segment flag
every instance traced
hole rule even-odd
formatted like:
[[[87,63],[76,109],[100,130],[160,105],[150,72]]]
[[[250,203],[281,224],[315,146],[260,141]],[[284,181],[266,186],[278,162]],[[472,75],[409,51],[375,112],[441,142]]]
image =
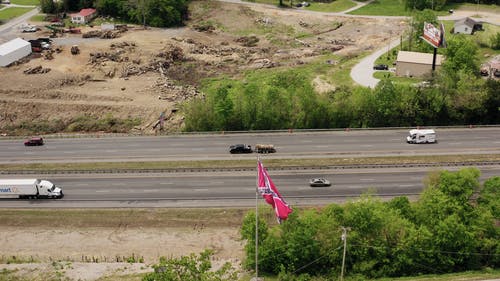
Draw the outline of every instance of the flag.
[[[271,205],[275,211],[275,213],[279,223],[283,220],[287,219],[292,210],[282,197],[275,185],[269,176],[267,171],[259,159],[258,164],[258,192],[260,193],[267,203]]]

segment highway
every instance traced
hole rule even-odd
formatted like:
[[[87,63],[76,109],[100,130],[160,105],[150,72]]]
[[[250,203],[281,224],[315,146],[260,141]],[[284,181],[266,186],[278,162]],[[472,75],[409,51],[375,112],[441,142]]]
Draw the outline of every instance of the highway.
[[[236,172],[134,174],[116,174],[30,175],[30,177],[42,177],[50,180],[63,188],[65,195],[64,199],[40,199],[36,200],[0,199],[0,208],[102,208],[183,207],[250,207],[255,205],[256,170]],[[286,200],[292,205],[312,205],[346,201],[370,190],[383,198],[389,198],[402,195],[416,196],[422,191],[424,178],[437,168],[399,168],[397,169],[366,169],[279,171],[268,170],[271,177]],[[500,175],[500,165],[480,167],[482,173],[481,180]],[[308,180],[315,177],[323,177],[332,181],[332,187],[309,187]],[[457,170],[459,167],[442,167],[448,170]],[[265,202],[259,199],[259,204]],[[10,177],[24,177],[18,175]]]
[[[258,143],[273,144],[278,153],[266,155],[265,158],[294,158],[337,157],[357,157],[411,155],[477,154],[491,154],[500,153],[500,127],[490,127],[488,128],[436,129],[438,144],[414,145],[404,142],[409,130],[364,130],[299,132],[285,133],[225,134],[153,136],[107,137],[95,138],[45,138],[45,146],[33,147],[24,147],[22,139],[0,139],[0,163],[94,162],[111,161],[153,161],[254,159],[256,154],[244,155],[232,155],[227,152],[231,144],[241,143],[253,145]]]
[[[270,158],[353,157],[415,155],[477,154],[498,154],[500,150],[500,128],[486,128],[436,129],[438,144],[414,145],[404,142],[408,130],[371,130],[258,133],[180,135],[166,136],[123,137],[111,136],[96,138],[46,138],[46,145],[38,147],[24,147],[22,139],[0,139],[0,158],[2,163],[33,163],[64,162],[182,160],[241,159],[255,159],[256,154],[232,155],[228,152],[229,145],[237,143],[272,143],[278,149],[276,154],[263,155],[264,164]],[[0,175],[0,178],[44,178],[52,181],[63,188],[65,196],[62,200],[34,200],[0,199],[0,208],[111,208],[122,207],[252,207],[255,203],[256,170],[243,169],[239,171],[227,171],[223,170],[194,172],[185,171],[156,173],[60,174]],[[280,170],[269,170],[270,175],[287,201],[293,205],[311,205],[345,201],[356,197],[370,189],[383,198],[390,198],[400,195],[416,196],[422,191],[424,179],[429,172],[439,167],[329,169]],[[482,179],[500,175],[500,165],[481,165]],[[323,177],[332,181],[332,187],[312,188],[308,185],[309,178]],[[441,167],[450,170],[456,170],[460,167]]]

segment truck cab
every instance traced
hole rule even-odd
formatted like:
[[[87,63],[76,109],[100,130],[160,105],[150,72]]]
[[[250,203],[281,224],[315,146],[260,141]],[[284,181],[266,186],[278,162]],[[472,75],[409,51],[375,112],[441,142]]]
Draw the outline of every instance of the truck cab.
[[[435,131],[432,129],[414,129],[409,131],[409,134],[406,139],[408,144],[434,143],[437,143],[436,135]]]
[[[39,196],[45,196],[49,198],[62,198],[63,194],[62,189],[56,186],[52,182],[45,180],[40,180],[38,187]]]

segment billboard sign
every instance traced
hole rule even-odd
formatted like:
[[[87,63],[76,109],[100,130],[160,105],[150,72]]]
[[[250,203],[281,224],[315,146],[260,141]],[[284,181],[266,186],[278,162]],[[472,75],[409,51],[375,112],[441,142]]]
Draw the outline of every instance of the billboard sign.
[[[439,48],[441,45],[442,37],[441,30],[435,27],[434,26],[433,24],[424,22],[423,38],[422,36],[422,38],[428,43],[435,48]]]

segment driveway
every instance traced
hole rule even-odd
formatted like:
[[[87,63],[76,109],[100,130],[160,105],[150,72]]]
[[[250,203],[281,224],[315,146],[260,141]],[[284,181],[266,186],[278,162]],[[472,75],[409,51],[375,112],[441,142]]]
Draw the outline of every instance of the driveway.
[[[39,7],[30,6],[10,5],[6,5],[8,6],[25,7],[29,7],[34,9],[30,11],[1,25],[0,26],[0,44],[1,44],[16,38],[19,37],[17,27],[23,23],[27,22],[31,18],[39,13]],[[5,9],[7,8],[2,8]]]

